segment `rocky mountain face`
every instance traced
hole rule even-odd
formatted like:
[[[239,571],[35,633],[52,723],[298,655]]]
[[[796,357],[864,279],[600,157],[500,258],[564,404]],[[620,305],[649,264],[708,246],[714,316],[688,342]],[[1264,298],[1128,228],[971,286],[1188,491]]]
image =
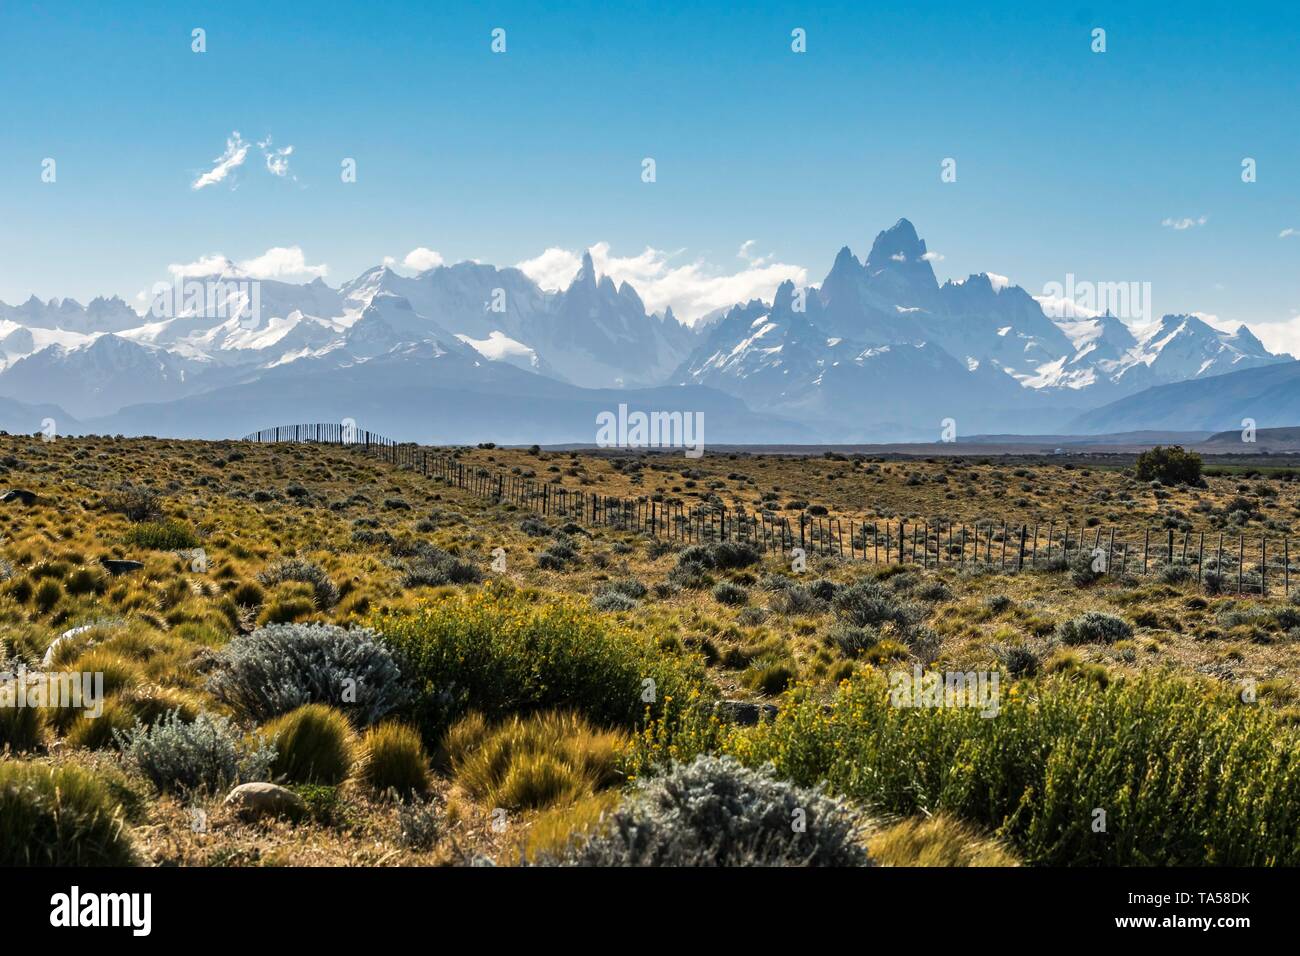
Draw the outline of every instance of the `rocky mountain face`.
[[[319,279],[302,284],[225,275],[185,279],[208,293],[194,298],[181,287],[159,292],[142,317],[119,299],[95,299],[86,307],[70,299],[0,306],[0,394],[13,408],[56,406],[91,429],[112,419],[145,429],[148,417],[170,418],[163,408],[219,395],[236,404],[253,393],[273,403],[273,385],[374,405],[348,387],[387,367],[416,401],[421,388],[457,387],[464,396],[531,395],[554,404],[556,420],[573,421],[561,408],[588,407],[591,390],[690,389],[676,394],[731,396],[736,405],[714,404],[747,422],[741,431],[756,442],[799,433],[818,441],[935,440],[950,421],[958,433],[1052,431],[1096,408],[1153,387],[1260,369],[1291,359],[1271,354],[1244,326],[1228,334],[1191,315],[1171,315],[1139,327],[1109,315],[1051,317],[1029,292],[990,272],[939,283],[926,244],[907,219],[876,235],[865,260],[843,247],[818,287],[779,286],[771,303],[755,299],[709,315],[689,328],[667,312],[651,315],[633,286],[599,275],[588,253],[567,289],[545,292],[520,270],[465,261],[406,276],[380,265],[335,289]],[[590,440],[585,425],[561,441]],[[389,413],[375,406],[376,426]]]
[[[1194,316],[1167,316],[1149,327],[1134,329],[1107,313],[1092,319],[1053,320],[1034,297],[1000,277],[984,273],[938,284],[925,243],[907,220],[877,235],[865,262],[843,247],[820,287],[798,290],[788,283],[779,289],[770,307],[759,301],[736,307],[710,326],[672,380],[712,385],[742,397],[755,408],[782,412],[810,422],[829,422],[847,440],[937,437],[945,419],[952,419],[959,433],[1032,431],[1052,427],[1073,416],[1070,411],[1091,407],[1157,384],[1270,365],[1290,358],[1270,354],[1244,326],[1234,334],[1218,331]]]

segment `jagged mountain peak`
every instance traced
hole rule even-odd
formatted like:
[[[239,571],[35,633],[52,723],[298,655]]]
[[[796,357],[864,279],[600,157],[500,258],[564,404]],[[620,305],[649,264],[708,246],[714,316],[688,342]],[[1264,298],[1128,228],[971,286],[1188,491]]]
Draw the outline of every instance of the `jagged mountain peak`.
[[[597,284],[597,276],[593,259],[589,250],[584,250],[579,270],[570,285],[570,289],[577,287],[588,287],[595,288]]]
[[[886,268],[890,262],[920,262],[927,252],[925,241],[920,239],[912,223],[904,218],[898,220],[895,225],[877,234],[865,264],[868,269]]]
[[[827,275],[826,282],[830,283],[836,280],[851,276],[856,276],[862,272],[863,266],[846,244],[839,251],[835,258],[831,268]]]

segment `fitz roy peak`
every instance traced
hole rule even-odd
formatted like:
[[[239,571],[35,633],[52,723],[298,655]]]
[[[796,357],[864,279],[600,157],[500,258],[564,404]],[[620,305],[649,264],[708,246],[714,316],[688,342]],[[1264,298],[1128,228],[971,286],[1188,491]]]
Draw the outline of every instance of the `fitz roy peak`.
[[[519,269],[464,261],[406,276],[379,265],[334,289],[319,278],[305,284],[259,279],[255,289],[258,315],[249,314],[248,278],[224,274],[192,280],[220,289],[221,301],[198,308],[176,297],[155,300],[142,317],[119,299],[27,301],[17,307],[0,303],[0,428],[33,432],[44,417],[56,417],[62,430],[228,438],[278,421],[352,418],[373,429],[407,440],[594,442],[596,416],[616,409],[707,414],[711,442],[778,443],[936,439],[943,419],[955,419],[959,433],[1052,431],[1069,422],[1089,423],[1088,412],[1158,386],[1254,370],[1291,360],[1269,352],[1246,327],[1224,333],[1193,315],[1172,315],[1132,326],[1109,314],[1051,318],[1029,292],[990,272],[939,283],[926,244],[906,218],[876,236],[864,260],[842,247],[820,285],[800,289],[787,280],[768,301],[753,299],[684,325],[669,310],[649,314],[637,289],[599,274],[589,252],[566,289],[545,291]]]

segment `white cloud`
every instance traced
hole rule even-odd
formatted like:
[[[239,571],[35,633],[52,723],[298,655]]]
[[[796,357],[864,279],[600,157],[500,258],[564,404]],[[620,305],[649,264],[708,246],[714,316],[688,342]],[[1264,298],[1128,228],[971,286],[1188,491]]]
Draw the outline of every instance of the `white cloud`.
[[[441,254],[433,250],[423,247],[418,247],[407,254],[401,262],[406,267],[421,272],[442,265],[444,260]]]
[[[516,267],[541,287],[548,290],[564,288],[572,281],[581,265],[581,255],[560,248],[552,247],[547,249],[537,257],[518,263]]]
[[[295,148],[291,145],[277,149],[271,147],[271,139],[268,135],[266,140],[257,144],[262,151],[265,158],[267,170],[273,175],[282,178],[289,174],[289,158]]]
[[[648,247],[638,255],[630,257],[612,257],[608,242],[600,242],[589,249],[598,274],[609,276],[617,285],[625,281],[634,287],[650,312],[659,312],[671,306],[677,317],[688,324],[713,311],[757,298],[770,301],[780,283],[789,279],[799,286],[807,284],[807,270],[801,266],[750,258],[748,266],[738,272],[723,275],[700,260],[675,266],[670,261],[680,254]],[[535,258],[518,263],[517,267],[544,289],[561,289],[569,285],[581,266],[581,253],[552,247]],[[747,258],[750,243],[741,246],[741,258]]]
[[[1000,291],[1012,284],[1009,277],[989,272],[985,273],[989,278],[991,286],[996,291]]]
[[[292,247],[273,247],[261,256],[240,262],[239,266],[249,277],[282,279],[299,278],[309,276],[313,278],[324,277],[328,271],[328,267],[324,264],[313,266],[307,264],[303,251],[299,246]]]
[[[172,264],[167,267],[169,272],[174,278],[201,277],[223,274],[233,274],[236,270],[235,264],[225,256],[218,254],[201,257],[197,260],[184,264]]]
[[[294,149],[292,145],[274,149],[270,136],[253,144],[244,141],[239,131],[234,131],[227,140],[226,148],[222,155],[214,159],[213,168],[199,175],[190,186],[195,191],[225,181],[230,174],[244,164],[251,148],[255,145],[263,154],[268,172],[279,178],[297,178],[290,175],[289,165]]]
[[[251,144],[243,141],[239,131],[234,131],[227,140],[226,148],[222,155],[213,160],[215,164],[212,169],[200,175],[192,184],[192,190],[198,190],[225,180],[231,171],[239,167],[245,162]]]
[[[1184,231],[1199,226],[1205,225],[1208,221],[1206,216],[1203,215],[1196,218],[1185,217],[1176,219],[1172,218],[1167,218],[1161,221],[1162,226],[1168,227],[1178,231]]]
[[[224,275],[260,279],[274,279],[289,281],[324,277],[329,272],[326,265],[308,265],[304,253],[299,246],[289,247],[272,247],[260,256],[236,262],[221,254],[203,256],[191,263],[169,265],[168,270],[174,278],[201,277],[216,275]]]
[[[1289,319],[1284,321],[1252,324],[1249,327],[1259,340],[1274,354],[1283,353],[1300,356],[1300,310]]]
[[[921,257],[922,260],[932,262],[943,261],[945,257],[939,253],[933,251],[924,253]]]
[[[772,258],[771,254],[763,256],[755,255],[752,250],[756,244],[756,240],[751,239],[744,242],[739,249],[737,253],[737,257],[751,263],[755,266],[763,266],[770,262]]]
[[[1289,227],[1282,230],[1279,234],[1278,238],[1286,238],[1300,235],[1300,230],[1290,227]]]

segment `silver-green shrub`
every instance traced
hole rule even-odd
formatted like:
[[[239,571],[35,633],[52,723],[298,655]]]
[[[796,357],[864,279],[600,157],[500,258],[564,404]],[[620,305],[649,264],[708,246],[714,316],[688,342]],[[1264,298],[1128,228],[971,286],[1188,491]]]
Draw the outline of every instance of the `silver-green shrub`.
[[[1133,632],[1132,626],[1122,618],[1102,612],[1089,611],[1072,619],[1060,622],[1056,629],[1056,637],[1065,644],[1074,645],[1093,643],[1109,644],[1131,637]]]
[[[358,727],[371,725],[406,701],[399,666],[389,648],[379,641],[373,631],[364,628],[348,629],[328,624],[284,624],[267,626],[233,640],[217,654],[214,670],[207,682],[208,691],[241,714],[261,722],[313,702],[339,707]]]
[[[148,727],[138,723],[128,732],[116,731],[117,743],[127,761],[135,766],[160,791],[199,791],[216,792],[242,782],[268,780],[275,749],[258,738],[247,740],[228,718],[202,713],[192,722],[184,721],[177,710]]]
[[[860,838],[863,821],[850,806],[815,789],[806,789],[776,778],[770,767],[752,771],[729,758],[704,755],[689,764],[678,764],[662,776],[646,779],[588,840],[576,840],[558,854],[537,861],[546,865],[579,866],[687,866],[698,867],[773,866],[867,866],[871,862]]]

